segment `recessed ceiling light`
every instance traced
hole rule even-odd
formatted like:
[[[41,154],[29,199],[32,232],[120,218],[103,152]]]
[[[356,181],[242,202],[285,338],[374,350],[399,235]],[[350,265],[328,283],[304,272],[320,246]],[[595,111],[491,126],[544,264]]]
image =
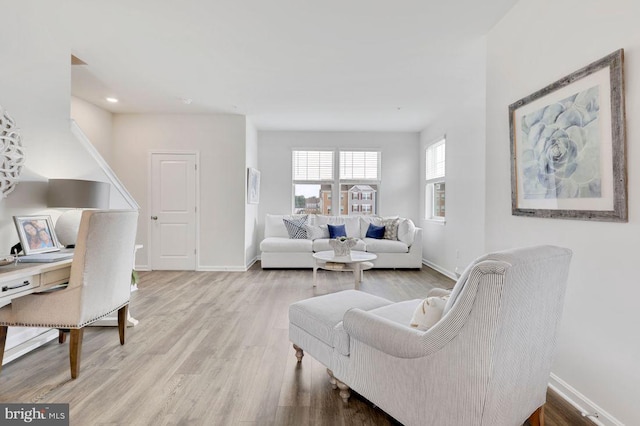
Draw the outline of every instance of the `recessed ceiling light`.
[[[106,100],[107,101],[111,103],[117,103],[119,99],[111,97],[107,97]]]

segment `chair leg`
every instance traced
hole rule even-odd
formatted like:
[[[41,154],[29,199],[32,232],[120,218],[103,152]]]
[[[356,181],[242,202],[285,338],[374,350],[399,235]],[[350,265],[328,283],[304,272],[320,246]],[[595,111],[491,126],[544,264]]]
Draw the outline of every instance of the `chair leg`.
[[[71,375],[72,379],[76,379],[79,374],[80,363],[81,359],[82,341],[83,336],[84,328],[78,329],[70,329],[70,344],[69,346]]]
[[[545,424],[544,413],[544,404],[537,409],[537,410],[532,413],[528,420],[530,425],[531,426],[544,426]]]
[[[349,386],[334,377],[336,381],[337,387],[340,389],[339,394],[345,404],[348,403],[348,399],[350,398],[350,390]]]
[[[66,335],[65,330],[61,329],[59,329],[59,333],[58,340],[59,344],[61,344],[65,343],[66,339]]]
[[[329,376],[329,382],[333,390],[337,389],[337,382],[334,376],[332,371],[329,369],[327,369],[327,372]]]
[[[125,305],[118,310],[118,324],[120,343],[123,346],[125,342],[125,332],[127,324],[128,314],[128,305]]]
[[[296,357],[299,363],[300,362],[301,362],[304,355],[304,354],[303,350],[299,347],[297,345],[293,344],[293,347],[296,351]]]
[[[6,338],[7,334],[8,326],[0,326],[0,373],[2,370],[2,365],[4,353]]]

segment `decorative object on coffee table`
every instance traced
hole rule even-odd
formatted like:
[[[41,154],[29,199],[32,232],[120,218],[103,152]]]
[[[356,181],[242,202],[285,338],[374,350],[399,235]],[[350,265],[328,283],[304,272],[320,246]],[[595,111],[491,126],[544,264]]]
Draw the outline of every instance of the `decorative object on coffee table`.
[[[340,237],[338,238],[329,240],[329,244],[333,249],[336,256],[349,256],[352,248],[357,244],[357,240],[355,238],[345,237]]]
[[[4,109],[0,105],[0,154],[0,190],[1,198],[5,198],[10,193],[14,190],[18,179],[22,171],[22,167],[25,161],[25,156],[21,141],[20,131],[13,120]]]

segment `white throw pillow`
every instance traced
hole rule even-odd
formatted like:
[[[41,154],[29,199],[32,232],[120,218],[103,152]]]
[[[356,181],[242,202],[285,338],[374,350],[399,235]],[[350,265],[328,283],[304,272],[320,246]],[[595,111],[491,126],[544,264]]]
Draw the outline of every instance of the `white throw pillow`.
[[[307,237],[308,239],[313,240],[319,239],[330,238],[328,227],[327,225],[306,225]]]
[[[288,233],[290,239],[307,239],[306,225],[308,217],[306,215],[296,218],[283,218],[283,222],[286,229]]]
[[[384,219],[382,223],[385,227],[384,239],[394,240],[398,240],[398,227],[401,219],[396,218],[394,219]]]
[[[411,321],[410,326],[421,330],[426,331],[434,325],[441,319],[448,297],[449,296],[443,296],[441,297],[429,297],[423,300],[417,307],[413,314]]]
[[[404,243],[408,246],[411,246],[414,241],[415,235],[415,230],[416,228],[413,222],[409,219],[401,219],[398,228],[398,240]]]

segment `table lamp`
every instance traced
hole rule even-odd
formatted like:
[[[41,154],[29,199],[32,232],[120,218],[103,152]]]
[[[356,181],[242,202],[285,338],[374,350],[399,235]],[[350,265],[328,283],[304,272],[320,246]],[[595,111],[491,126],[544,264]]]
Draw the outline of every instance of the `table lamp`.
[[[110,184],[105,182],[71,179],[50,179],[48,186],[48,207],[64,209],[69,209],[60,216],[55,225],[55,232],[61,244],[68,248],[74,247],[78,232],[83,209],[91,208],[94,209],[104,209],[109,207],[109,198]]]

